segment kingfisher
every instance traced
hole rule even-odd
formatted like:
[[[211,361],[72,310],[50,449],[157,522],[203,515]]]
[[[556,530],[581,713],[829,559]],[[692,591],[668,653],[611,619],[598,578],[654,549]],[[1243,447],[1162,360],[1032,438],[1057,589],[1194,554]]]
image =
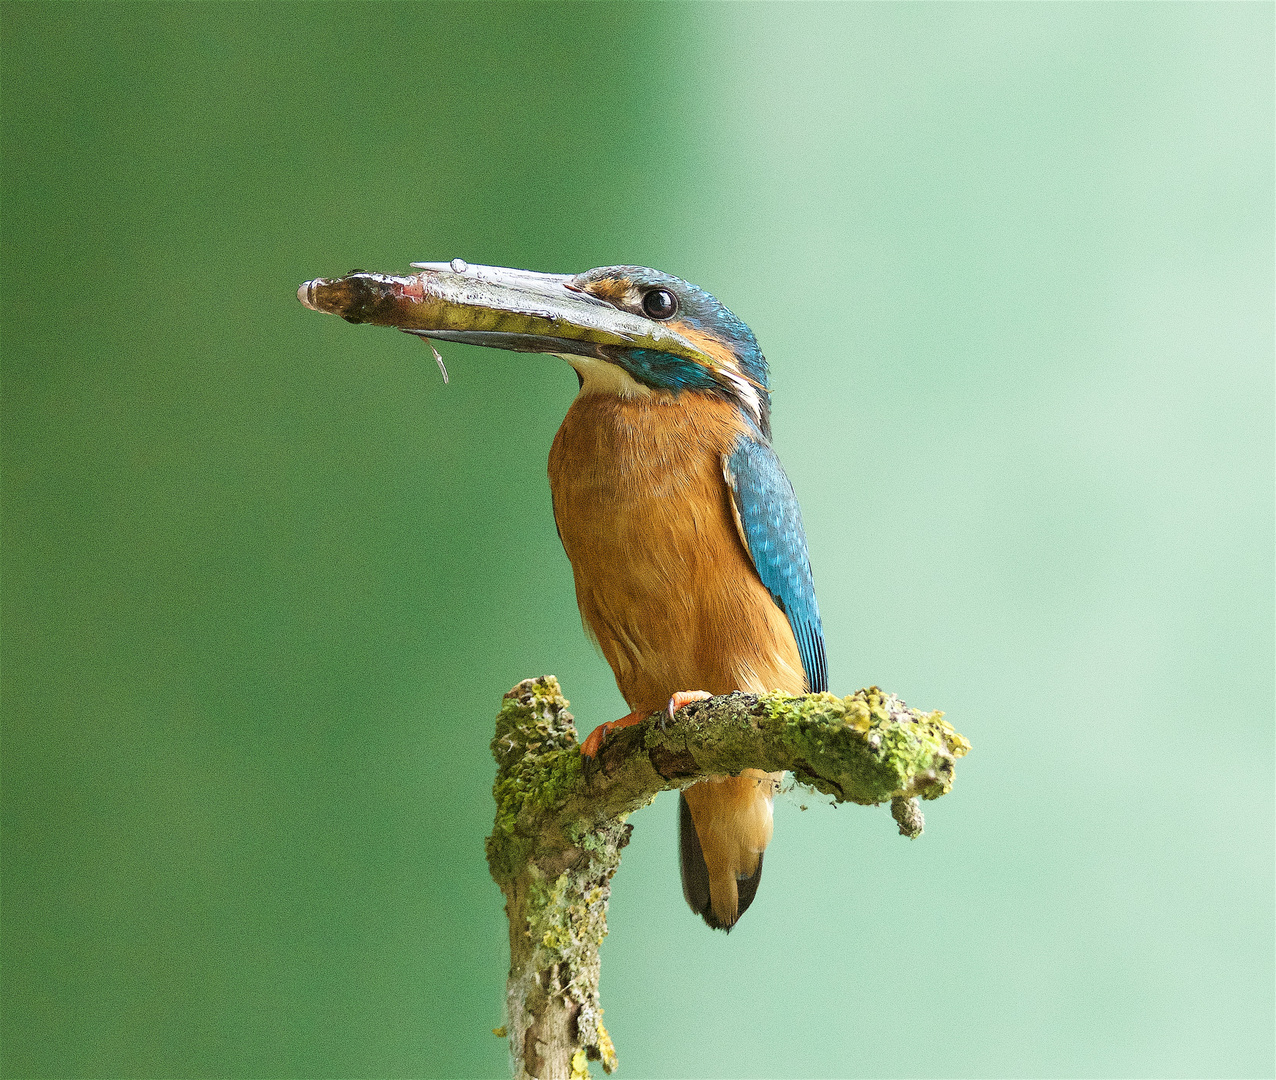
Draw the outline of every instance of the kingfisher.
[[[554,519],[572,569],[582,623],[607,660],[631,713],[594,729],[580,753],[594,757],[610,732],[663,709],[670,715],[691,701],[736,691],[801,693],[827,690],[826,654],[799,503],[771,443],[768,365],[753,332],[711,294],[679,278],[642,266],[609,266],[568,276],[470,264],[459,261],[412,264],[419,274],[397,276],[354,271],[342,278],[308,280],[297,292],[304,305],[354,321],[390,325],[425,338],[559,356],[574,368],[580,387],[551,445],[548,469]],[[754,900],[773,827],[773,797],[782,775],[748,768],[737,776],[708,777],[680,792],[680,870],[685,899],[710,927],[729,931]]]

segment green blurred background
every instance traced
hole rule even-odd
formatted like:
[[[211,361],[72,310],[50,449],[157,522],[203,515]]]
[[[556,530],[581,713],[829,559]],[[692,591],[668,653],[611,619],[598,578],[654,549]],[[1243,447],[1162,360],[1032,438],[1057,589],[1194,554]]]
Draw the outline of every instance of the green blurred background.
[[[523,676],[557,673],[584,730],[626,711],[606,666],[584,639],[548,503],[546,451],[577,384],[560,360],[448,346],[449,386],[416,340],[304,311],[293,292],[308,277],[454,258],[555,272],[632,261],[677,273],[711,290],[753,326],[774,368],[776,444],[802,497],[836,691],[876,683],[948,716],[975,745],[917,843],[898,838],[886,809],[833,808],[798,791],[782,798],[759,900],[729,939],[691,917],[678,891],[673,797],[642,811],[614,887],[602,993],[624,1076],[1270,1076],[1273,1065],[1272,622],[1273,478],[1273,7],[1269,4],[981,5],[5,5],[3,16],[3,1074],[13,1077],[501,1077],[505,921],[481,851],[491,821],[489,737],[501,694]]]

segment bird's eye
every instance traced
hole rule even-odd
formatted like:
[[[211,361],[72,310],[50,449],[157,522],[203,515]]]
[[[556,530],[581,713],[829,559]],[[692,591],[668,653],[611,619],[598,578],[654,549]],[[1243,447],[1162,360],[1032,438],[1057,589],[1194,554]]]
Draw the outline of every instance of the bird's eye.
[[[670,318],[677,312],[677,300],[673,293],[665,289],[655,289],[646,293],[642,302],[643,310],[647,316],[653,319],[662,321]]]

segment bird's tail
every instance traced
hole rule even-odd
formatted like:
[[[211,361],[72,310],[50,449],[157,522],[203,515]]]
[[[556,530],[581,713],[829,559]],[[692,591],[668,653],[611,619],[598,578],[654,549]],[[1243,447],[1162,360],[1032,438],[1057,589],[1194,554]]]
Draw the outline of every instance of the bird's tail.
[[[729,931],[753,902],[760,880],[764,851],[772,835],[772,798],[781,774],[746,769],[739,777],[714,777],[696,784],[681,793],[679,819],[681,877],[684,895],[692,910],[703,917],[709,926]]]

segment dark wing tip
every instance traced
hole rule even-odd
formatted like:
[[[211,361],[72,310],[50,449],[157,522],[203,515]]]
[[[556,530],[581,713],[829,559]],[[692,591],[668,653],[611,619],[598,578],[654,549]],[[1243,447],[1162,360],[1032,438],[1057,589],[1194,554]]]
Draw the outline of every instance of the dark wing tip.
[[[823,636],[818,627],[808,624],[803,627],[802,635],[799,639],[799,649],[806,667],[809,686],[809,692],[824,692],[828,691],[827,658]]]

